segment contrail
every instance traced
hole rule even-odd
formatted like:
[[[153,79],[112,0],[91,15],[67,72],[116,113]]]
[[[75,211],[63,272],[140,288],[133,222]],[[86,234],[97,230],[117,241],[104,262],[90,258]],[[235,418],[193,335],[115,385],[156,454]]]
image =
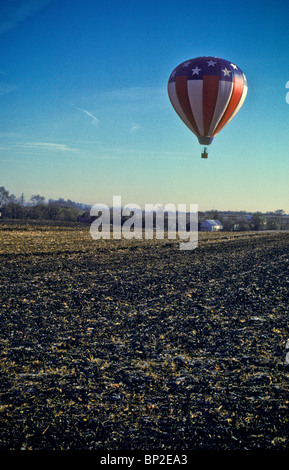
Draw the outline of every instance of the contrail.
[[[99,121],[100,120],[91,113],[84,109],[78,107],[72,104],[73,107],[78,110],[86,114],[93,119],[93,124],[98,125]]]

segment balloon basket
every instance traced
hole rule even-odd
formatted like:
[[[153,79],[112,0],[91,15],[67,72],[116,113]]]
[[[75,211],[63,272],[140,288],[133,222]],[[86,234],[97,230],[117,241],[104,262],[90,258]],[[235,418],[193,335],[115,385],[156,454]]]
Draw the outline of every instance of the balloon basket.
[[[206,147],[204,147],[203,152],[201,154],[201,158],[208,158],[208,152]]]

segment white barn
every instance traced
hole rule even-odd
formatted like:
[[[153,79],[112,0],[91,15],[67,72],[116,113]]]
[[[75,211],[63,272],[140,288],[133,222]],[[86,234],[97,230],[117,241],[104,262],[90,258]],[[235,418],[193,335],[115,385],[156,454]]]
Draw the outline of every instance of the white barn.
[[[218,231],[223,229],[223,227],[220,221],[218,220],[207,219],[200,224],[200,230],[203,231]]]

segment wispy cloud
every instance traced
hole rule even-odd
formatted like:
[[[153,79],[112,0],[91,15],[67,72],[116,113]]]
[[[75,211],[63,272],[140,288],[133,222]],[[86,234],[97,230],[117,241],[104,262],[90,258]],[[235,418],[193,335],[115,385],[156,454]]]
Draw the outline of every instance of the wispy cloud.
[[[157,97],[162,97],[165,91],[163,87],[127,87],[123,88],[113,89],[103,91],[98,94],[106,99],[110,99],[124,101],[122,100],[129,101],[146,101],[149,99],[154,99]]]
[[[40,150],[59,151],[65,152],[78,151],[78,149],[67,146],[69,145],[64,144],[45,142],[27,142],[23,144],[20,144],[21,146],[27,148]]]
[[[138,124],[133,124],[130,129],[130,133],[133,133],[143,128],[142,127],[142,126]]]
[[[16,27],[18,24],[39,11],[54,0],[1,0],[0,5],[0,34],[4,33]]]
[[[93,123],[96,127],[99,123],[99,119],[90,112],[85,109],[81,108],[78,107],[73,104],[71,104],[74,108],[90,117],[92,120],[92,125]]]
[[[166,88],[165,86],[158,87],[137,87],[115,88],[103,90],[92,91],[88,96],[82,96],[82,102],[86,110],[90,104],[91,105],[98,109],[109,109],[111,110],[121,106],[121,110],[135,109],[140,106],[142,110],[161,109],[168,107],[168,100]]]

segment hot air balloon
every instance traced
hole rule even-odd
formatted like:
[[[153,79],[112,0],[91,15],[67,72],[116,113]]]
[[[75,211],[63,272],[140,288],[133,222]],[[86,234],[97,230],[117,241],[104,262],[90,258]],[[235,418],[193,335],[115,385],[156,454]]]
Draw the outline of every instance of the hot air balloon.
[[[188,127],[198,138],[200,144],[206,146],[211,144],[216,134],[227,125],[240,109],[245,99],[247,92],[247,81],[245,76],[239,67],[229,61],[216,57],[198,57],[184,62],[177,66],[173,71],[170,76],[168,84],[168,94],[173,107],[179,116]],[[202,158],[207,158],[208,154],[207,147],[205,147],[202,153]]]

